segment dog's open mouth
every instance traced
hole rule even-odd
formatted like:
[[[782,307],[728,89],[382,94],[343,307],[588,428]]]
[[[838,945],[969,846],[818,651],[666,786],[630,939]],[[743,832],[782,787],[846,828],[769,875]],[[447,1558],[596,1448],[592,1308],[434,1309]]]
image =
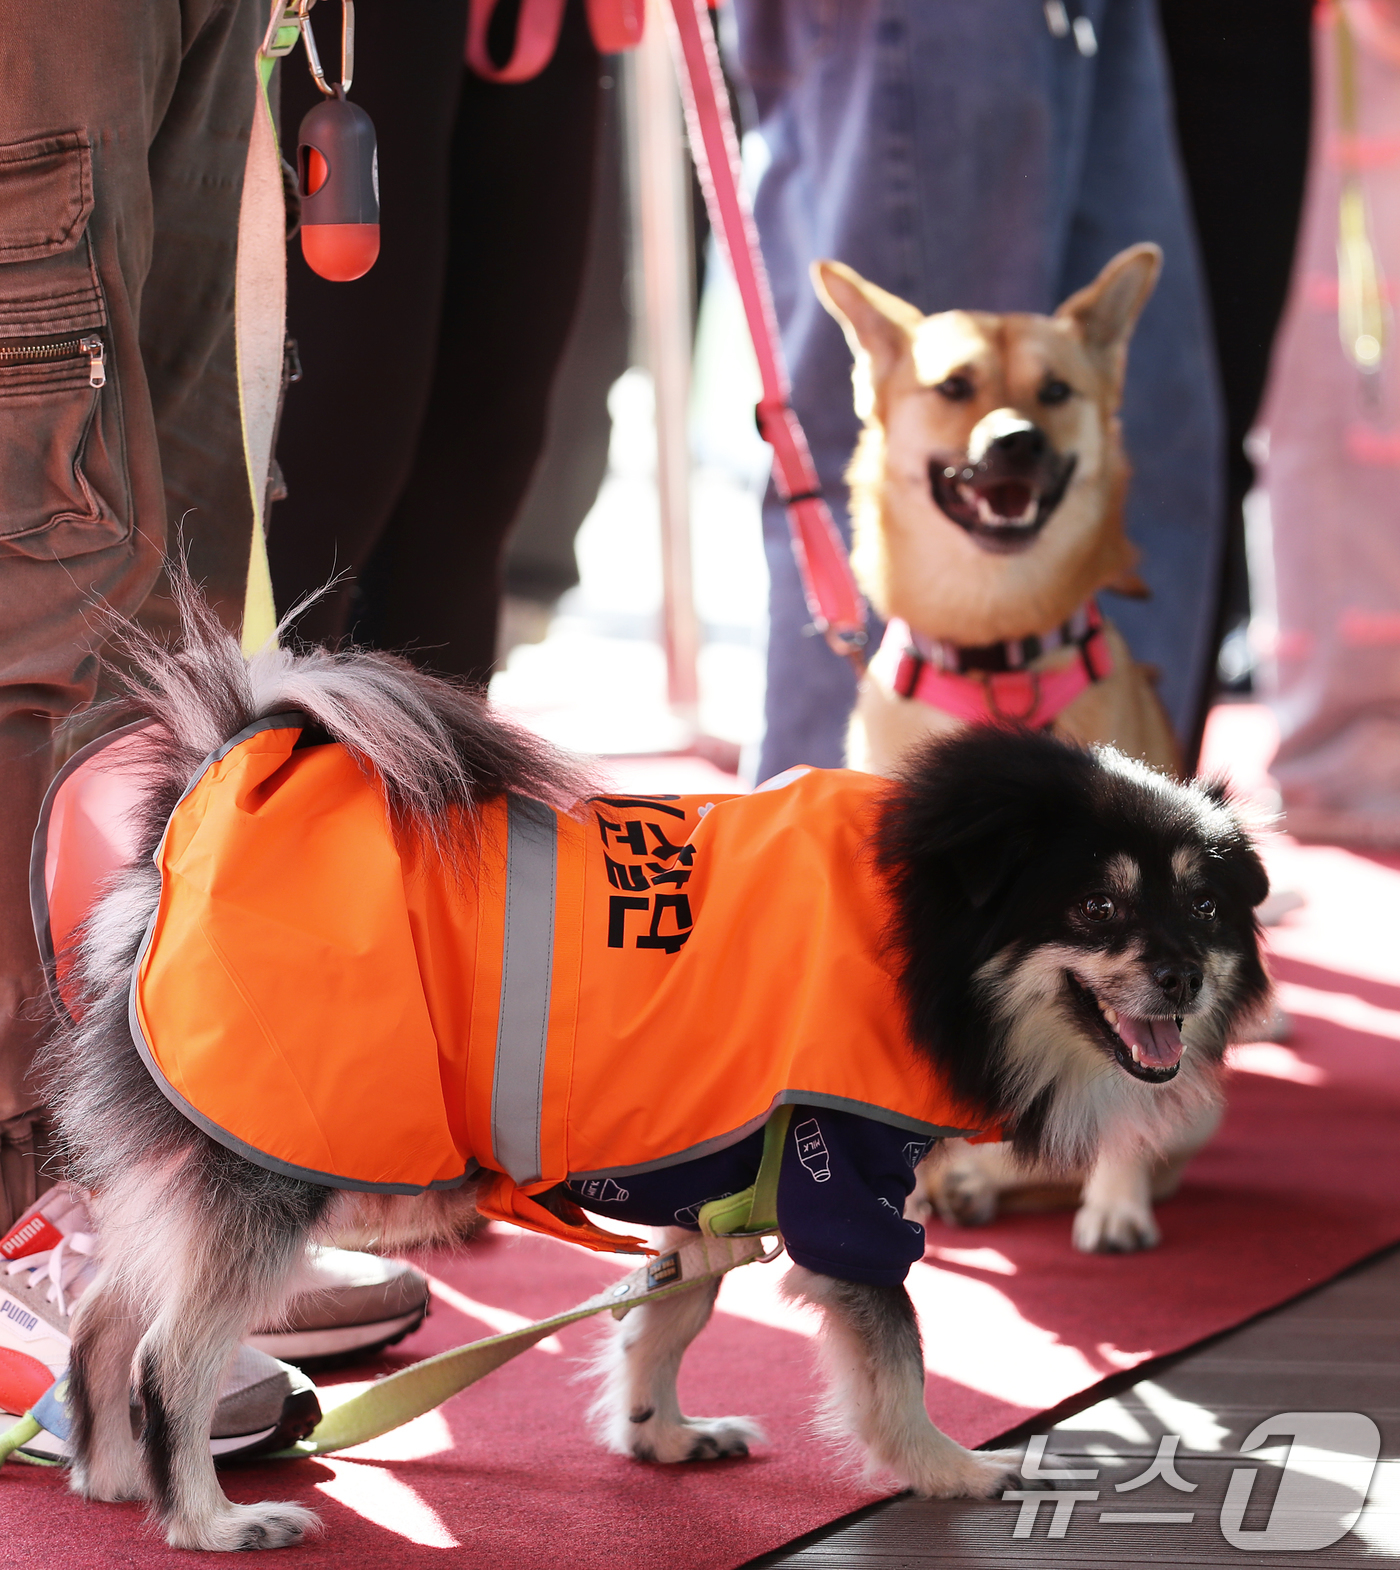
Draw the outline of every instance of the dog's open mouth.
[[[1037,462],[1034,473],[1008,475],[1001,464],[986,459],[974,465],[964,460],[934,460],[929,464],[933,500],[945,516],[968,532],[980,547],[994,554],[1014,554],[1032,544],[1063,498],[1075,468],[1076,457],[1052,455]]]
[[[1071,974],[1066,973],[1077,1013],[1119,1065],[1133,1077],[1150,1084],[1164,1084],[1177,1076],[1185,1048],[1181,1037],[1182,1017],[1133,1016],[1120,1013],[1102,1001]]]

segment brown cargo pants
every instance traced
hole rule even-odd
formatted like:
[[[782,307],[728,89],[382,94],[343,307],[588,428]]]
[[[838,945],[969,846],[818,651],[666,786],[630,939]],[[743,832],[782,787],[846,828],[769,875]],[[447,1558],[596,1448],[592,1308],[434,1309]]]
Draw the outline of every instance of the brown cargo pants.
[[[97,683],[104,610],[159,621],[166,611],[156,584],[169,528],[182,528],[193,573],[232,624],[240,612],[251,522],[241,442],[232,340],[234,268],[242,175],[254,102],[253,56],[269,13],[264,0],[59,0],[47,7],[0,0],[0,1230],[58,1175],[44,1164],[47,1131],[32,1068],[45,1020],[28,897],[29,840],[52,769],[54,724],[91,701]]]

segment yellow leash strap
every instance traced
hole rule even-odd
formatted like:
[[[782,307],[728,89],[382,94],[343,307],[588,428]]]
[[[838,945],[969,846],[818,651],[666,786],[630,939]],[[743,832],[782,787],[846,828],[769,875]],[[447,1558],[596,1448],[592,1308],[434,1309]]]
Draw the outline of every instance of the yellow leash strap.
[[[611,1309],[619,1319],[634,1307],[695,1288],[751,1261],[774,1258],[781,1250],[781,1242],[770,1249],[760,1237],[701,1237],[652,1260],[574,1308],[513,1331],[490,1337],[424,1360],[390,1375],[326,1414],[309,1439],[273,1454],[272,1459],[294,1459],[324,1454],[361,1444],[399,1427],[434,1408],[560,1328]]]
[[[241,198],[235,281],[235,342],[242,436],[252,511],[251,539],[242,629],[242,646],[245,657],[254,654],[276,636],[276,615],[266,548],[264,516],[284,358],[286,282],[286,211],[281,162],[268,88],[275,62],[293,49],[300,35],[296,4],[273,0],[268,29],[254,59],[255,105]]]
[[[771,1250],[763,1239],[777,1235],[776,1198],[784,1142],[792,1114],[791,1106],[779,1107],[766,1123],[763,1153],[755,1183],[737,1195],[707,1203],[699,1212],[701,1236],[642,1265],[608,1289],[567,1312],[438,1355],[396,1372],[328,1413],[309,1439],[275,1455],[284,1458],[321,1454],[366,1442],[427,1412],[563,1326],[610,1309],[618,1319],[636,1305],[687,1290],[749,1262],[774,1258],[782,1250],[781,1237]]]
[[[791,1122],[792,1106],[781,1106],[772,1114],[764,1128],[764,1145],[759,1170],[754,1184],[737,1194],[707,1202],[698,1212],[698,1223],[703,1234],[711,1236],[750,1236],[777,1232],[777,1192],[784,1140]]]
[[[425,1413],[565,1325],[610,1309],[619,1318],[638,1304],[687,1290],[751,1261],[775,1258],[782,1246],[776,1219],[776,1198],[784,1144],[792,1115],[791,1106],[778,1107],[765,1126],[764,1147],[755,1183],[738,1194],[707,1203],[699,1212],[700,1237],[639,1267],[610,1288],[565,1313],[432,1357],[395,1373],[325,1415],[310,1439],[276,1454],[283,1458],[320,1454],[366,1442]],[[777,1245],[769,1249],[764,1236],[778,1236]]]
[[[16,1460],[32,1464],[50,1466],[61,1465],[59,1461],[48,1458],[28,1455],[20,1448],[42,1432],[42,1425],[31,1412],[27,1412],[6,1432],[0,1436],[0,1466],[13,1454]]]

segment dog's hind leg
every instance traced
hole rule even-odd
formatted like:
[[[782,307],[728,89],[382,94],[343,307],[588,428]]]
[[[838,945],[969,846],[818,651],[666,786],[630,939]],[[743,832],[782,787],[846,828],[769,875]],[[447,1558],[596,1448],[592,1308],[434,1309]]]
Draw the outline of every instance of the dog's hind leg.
[[[136,1362],[144,1416],[142,1443],[152,1497],[172,1547],[209,1550],[269,1548],[291,1545],[319,1525],[313,1513],[292,1503],[233,1504],[224,1496],[216,1477],[208,1439],[224,1373],[238,1343],[256,1322],[274,1320],[282,1311],[310,1231],[325,1210],[330,1191],[255,1168],[226,1151],[210,1145],[164,1178],[159,1243],[143,1247],[128,1225],[119,1241],[125,1269],[144,1281],[156,1314],[137,1351]]]
[[[764,1439],[760,1427],[749,1417],[702,1419],[685,1417],[680,1410],[676,1380],[684,1351],[710,1319],[718,1289],[716,1281],[631,1310],[615,1329],[597,1367],[603,1375],[603,1388],[591,1411],[606,1446],[614,1452],[647,1461],[682,1462],[748,1455],[749,1446]],[[652,1240],[663,1251],[694,1239],[694,1233],[669,1228]]]
[[[124,1290],[119,1272],[109,1267],[89,1286],[75,1312],[66,1403],[72,1418],[70,1478],[75,1491],[92,1500],[114,1501],[149,1498],[150,1492],[140,1445],[133,1434],[129,1404],[133,1359],[145,1325],[140,1303]]]
[[[928,1497],[989,1497],[1016,1482],[1021,1457],[1013,1452],[971,1452],[941,1432],[926,1415],[924,1365],[920,1334],[912,1303],[903,1288],[840,1281],[794,1266],[784,1279],[782,1291],[790,1300],[819,1307],[824,1319],[820,1350],[828,1380],[826,1415],[828,1432],[864,1449],[871,1473],[888,1472],[916,1493]]]

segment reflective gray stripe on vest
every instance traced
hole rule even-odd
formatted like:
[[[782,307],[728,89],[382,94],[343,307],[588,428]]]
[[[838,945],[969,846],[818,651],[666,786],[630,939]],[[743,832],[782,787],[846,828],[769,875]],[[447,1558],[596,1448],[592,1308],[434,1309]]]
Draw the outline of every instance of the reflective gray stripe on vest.
[[[558,829],[554,813],[540,802],[512,795],[508,797],[508,833],[501,994],[492,1101],[492,1139],[496,1161],[520,1185],[541,1176],[541,1105],[550,1007]]]

